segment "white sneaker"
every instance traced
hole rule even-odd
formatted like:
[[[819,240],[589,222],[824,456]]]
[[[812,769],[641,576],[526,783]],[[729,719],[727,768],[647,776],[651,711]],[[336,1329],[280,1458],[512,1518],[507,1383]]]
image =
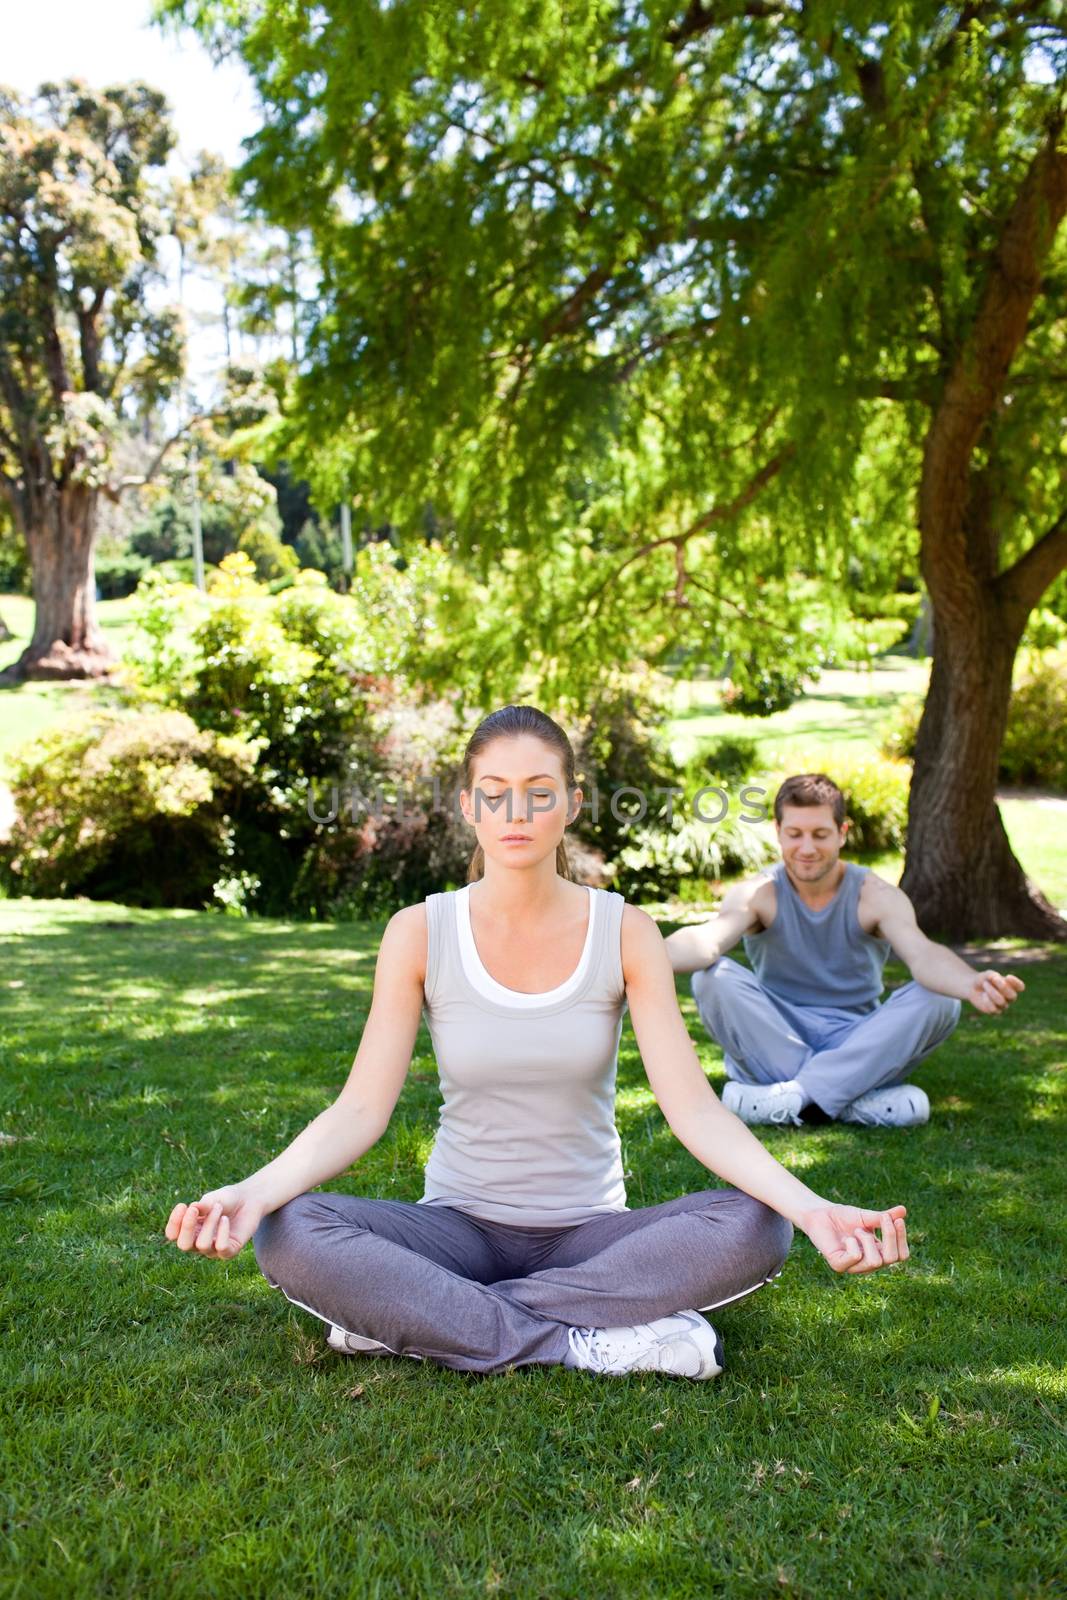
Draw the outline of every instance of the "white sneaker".
[[[748,1125],[771,1123],[781,1125],[788,1123],[798,1126],[803,1125],[800,1113],[803,1106],[803,1098],[800,1091],[788,1083],[776,1083],[768,1085],[746,1084],[731,1080],[725,1086],[721,1097],[723,1105]]]
[[[647,1370],[696,1379],[710,1379],[723,1371],[723,1350],[721,1338],[713,1327],[695,1311],[683,1311],[644,1324],[606,1328],[570,1328],[568,1334],[570,1349],[575,1365],[580,1369],[615,1375]]]
[[[336,1325],[331,1324],[327,1336],[327,1344],[338,1353],[348,1354],[369,1353],[394,1353],[384,1344],[368,1338],[347,1332]]]
[[[905,1127],[923,1124],[929,1120],[930,1110],[928,1096],[922,1088],[909,1084],[897,1084],[866,1092],[838,1113],[838,1120],[870,1126]]]

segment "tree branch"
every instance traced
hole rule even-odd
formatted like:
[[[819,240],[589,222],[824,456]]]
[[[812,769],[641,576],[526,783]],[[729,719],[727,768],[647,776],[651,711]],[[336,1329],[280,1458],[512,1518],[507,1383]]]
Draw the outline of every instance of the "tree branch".
[[[745,0],[744,4],[737,6],[703,4],[701,0],[690,0],[690,4],[681,22],[665,30],[665,37],[669,43],[678,46],[700,36],[710,30],[744,18],[767,19],[790,14],[787,7],[764,0]]]
[[[610,278],[612,269],[607,266],[598,266],[590,271],[569,297],[556,311],[543,319],[540,331],[540,343],[547,343],[558,334],[571,331],[576,325],[586,304]]]
[[[197,414],[189,418],[183,425],[164,441],[145,474],[135,476],[127,475],[117,484],[103,485],[101,491],[111,503],[119,503],[123,493],[132,488],[144,487],[154,478],[170,449],[197,423],[212,420],[226,415],[225,411],[218,410],[210,412]]]
[[[965,528],[971,460],[981,432],[1004,391],[1010,367],[1026,335],[1029,314],[1040,289],[1042,266],[1067,207],[1067,151],[1057,148],[1064,120],[1058,116],[1031,162],[1006,217],[990,262],[989,274],[971,330],[949,372],[927,436],[920,491],[920,523],[924,546],[924,572],[934,549],[958,571],[967,567]]]
[[[1067,567],[1067,509],[1036,542],[1008,568],[998,575],[993,586],[1003,608],[1011,620],[1018,623],[1020,632],[1029,614],[1049,586]]]
[[[776,476],[796,453],[796,444],[789,442],[755,474],[743,490],[728,503],[714,507],[700,517],[683,533],[667,535],[647,541],[623,560],[586,598],[592,602],[593,615],[597,613],[605,591],[615,583],[627,567],[655,549],[671,543],[675,546],[680,558],[686,542],[697,534],[720,522],[732,520],[755,498],[763,487]]]
[[[83,307],[75,291],[77,302],[77,314],[84,385],[87,392],[102,393],[101,373],[99,361],[100,341],[96,323],[107,293],[106,286],[97,289],[89,308]]]

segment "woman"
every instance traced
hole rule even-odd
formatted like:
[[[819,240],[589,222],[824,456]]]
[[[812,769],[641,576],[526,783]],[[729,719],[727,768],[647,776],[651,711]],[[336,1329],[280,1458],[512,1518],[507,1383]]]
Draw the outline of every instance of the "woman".
[[[328,1341],[337,1350],[401,1353],[454,1369],[488,1373],[526,1364],[558,1364],[603,1373],[656,1370],[704,1380],[722,1371],[722,1340],[700,1313],[735,1301],[778,1275],[797,1225],[838,1272],[864,1273],[908,1258],[903,1205],[878,1213],[827,1201],[793,1177],[721,1103],[707,1082],[678,1008],[672,967],[656,922],[617,893],[580,886],[570,878],[562,834],[582,807],[571,745],[560,726],[534,707],[508,706],[483,719],[466,747],[461,808],[478,839],[465,886],[397,911],[386,928],[378,955],[372,1004],[349,1077],[337,1098],[276,1159],[241,1182],[174,1206],[165,1233],[181,1250],[228,1260],[252,1237],[258,1265],[273,1288],[329,1325]],[[673,1132],[698,1160],[730,1185],[629,1211],[613,1108],[618,1041],[627,1004],[649,1082]],[[437,1058],[444,1101],[419,1203],[311,1191],[347,1169],[383,1135],[401,1090],[424,1008]]]

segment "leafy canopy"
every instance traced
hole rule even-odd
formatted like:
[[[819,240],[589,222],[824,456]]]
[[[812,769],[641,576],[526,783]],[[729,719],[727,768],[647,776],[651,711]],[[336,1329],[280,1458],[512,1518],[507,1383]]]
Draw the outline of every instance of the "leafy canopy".
[[[162,0],[158,14],[196,27],[218,50],[240,49],[266,109],[241,175],[246,194],[275,224],[311,234],[321,270],[319,311],[277,444],[330,496],[358,494],[370,517],[415,522],[429,501],[495,602],[485,623],[501,674],[520,672],[533,654],[572,683],[624,655],[739,646],[763,662],[814,662],[819,649],[804,633],[791,577],[800,568],[838,585],[850,559],[881,585],[916,563],[913,498],[923,429],[978,304],[990,251],[1028,162],[1056,119],[1067,44],[1059,7],[1043,4],[945,6],[932,0],[746,4],[500,0],[469,8],[348,0],[304,8],[281,0]],[[1062,246],[1012,380],[996,470],[1019,480],[1003,548],[1020,547],[1063,494],[1058,395],[1046,376],[1063,362]]]

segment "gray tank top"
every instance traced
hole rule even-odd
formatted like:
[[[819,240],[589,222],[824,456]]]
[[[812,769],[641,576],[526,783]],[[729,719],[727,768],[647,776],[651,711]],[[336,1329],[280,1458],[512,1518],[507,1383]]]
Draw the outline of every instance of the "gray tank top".
[[[536,1227],[567,1226],[628,1208],[614,1108],[618,1045],[626,1002],[621,953],[622,894],[589,887],[589,924],[580,964],[563,984],[540,994],[522,994],[497,983],[481,965],[470,929],[468,887],[426,896],[428,946],[423,1008],[438,1064],[443,1099],[436,1136],[425,1169],[423,1204],[445,1204],[489,1221]]]
[[[887,941],[866,934],[859,925],[857,904],[868,868],[846,862],[844,877],[833,899],[817,913],[809,909],[793,886],[781,861],[770,872],[776,887],[777,911],[771,927],[744,937],[744,948],[758,980],[770,993],[794,1004],[867,1011],[874,1009],[884,988],[883,969],[891,949]]]

